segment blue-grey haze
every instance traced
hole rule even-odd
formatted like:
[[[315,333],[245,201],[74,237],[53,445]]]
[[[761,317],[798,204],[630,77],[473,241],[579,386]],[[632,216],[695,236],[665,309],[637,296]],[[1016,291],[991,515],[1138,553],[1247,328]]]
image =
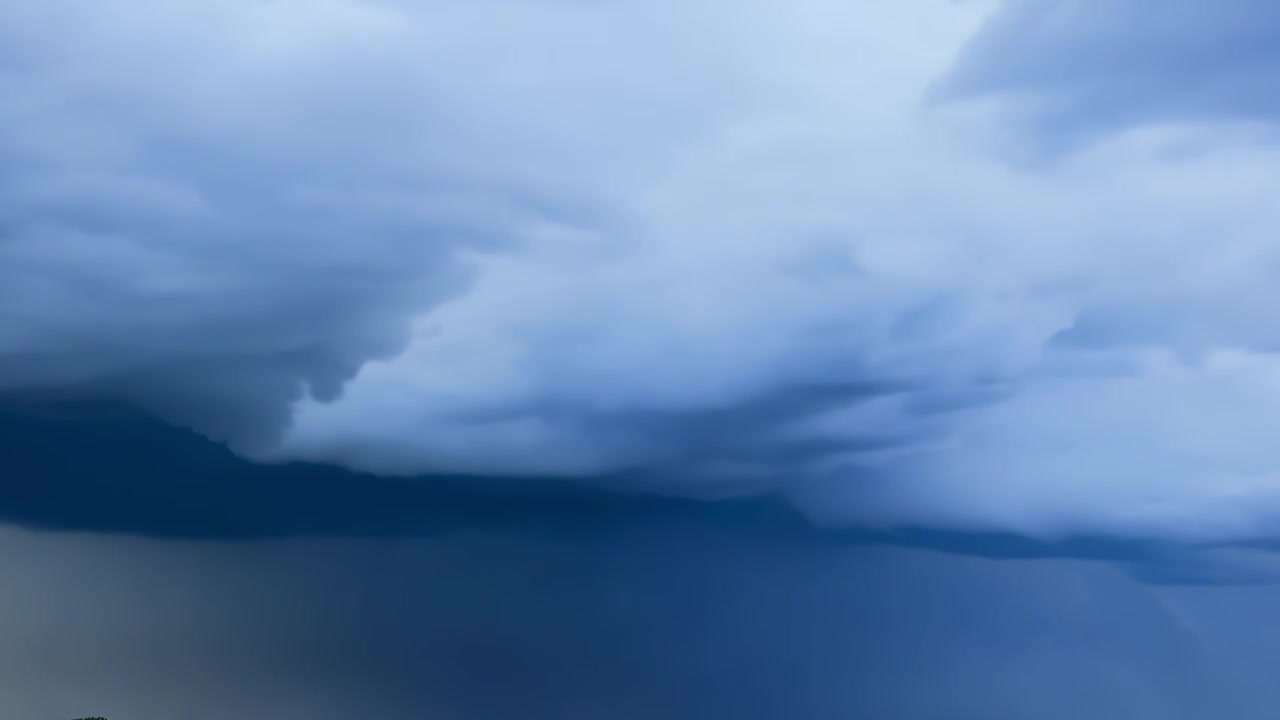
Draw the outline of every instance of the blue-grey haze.
[[[1280,699],[1265,674],[1280,658],[1271,616],[1280,569],[1280,355],[1279,145],[1280,11],[1264,0],[707,0],[234,0],[160,4],[131,0],[7,0],[0,8],[0,639],[0,718],[106,715],[114,720],[343,718],[784,718],[901,720],[1271,718]]]

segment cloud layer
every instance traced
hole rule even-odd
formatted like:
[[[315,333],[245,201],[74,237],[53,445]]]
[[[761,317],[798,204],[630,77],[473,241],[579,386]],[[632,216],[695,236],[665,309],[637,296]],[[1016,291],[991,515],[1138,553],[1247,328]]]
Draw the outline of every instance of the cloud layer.
[[[222,2],[156,11],[131,0],[18,2],[0,11],[0,392],[31,398],[104,398],[134,403],[264,461],[311,460],[393,475],[559,476],[696,498],[782,492],[821,523],[1210,539],[1273,537],[1280,512],[1280,458],[1266,446],[1280,403],[1279,334],[1272,325],[1280,211],[1265,190],[1280,180],[1280,156],[1261,131],[1274,119],[1267,90],[1256,84],[1280,18],[1260,2],[1185,3],[1175,12],[1134,0],[1109,3],[791,2],[684,4],[643,2]],[[1155,61],[1187,46],[1186,68]]]

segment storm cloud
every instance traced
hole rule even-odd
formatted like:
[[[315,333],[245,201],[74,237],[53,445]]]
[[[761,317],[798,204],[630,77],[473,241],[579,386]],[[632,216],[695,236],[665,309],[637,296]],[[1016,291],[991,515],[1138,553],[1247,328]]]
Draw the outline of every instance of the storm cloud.
[[[904,720],[1270,718],[1280,700],[1266,671],[1280,661],[1272,616],[1280,574],[1280,330],[1272,316],[1280,303],[1280,149],[1274,141],[1280,12],[1263,1],[981,0],[227,0],[160,4],[131,0],[6,0],[0,9],[0,715],[28,718],[106,715],[116,720],[441,717],[492,720],[887,718]]]
[[[1280,180],[1280,154],[1238,122],[1268,120],[1268,89],[1256,84],[1280,16],[1257,3],[1121,4],[773,1],[687,5],[645,2],[223,2],[155,9],[130,0],[15,2],[0,9],[0,385],[11,408],[99,400],[132,405],[213,438],[253,461],[324,463],[381,476],[555,479],[690,498],[781,495],[820,525],[1009,533],[1045,540],[1082,535],[1197,542],[1266,540],[1276,535],[1280,463],[1265,432],[1277,422],[1280,338],[1267,313],[1277,300],[1279,208],[1263,190]],[[1064,142],[1075,130],[1036,129],[1065,148],[1051,164],[1010,163],[1002,145],[1028,90],[1067,106],[1089,142]],[[1183,74],[1162,61],[1187,46]]]
[[[1110,130],[1146,125],[1224,121],[1273,125],[1280,116],[1280,102],[1268,80],[1280,67],[1280,12],[1273,4],[1257,0],[1166,3],[1132,0],[1102,3],[1088,0],[1012,0],[1004,4],[970,43],[940,87],[947,96],[1010,94],[1037,106],[1043,141],[1058,144],[1086,140]]]

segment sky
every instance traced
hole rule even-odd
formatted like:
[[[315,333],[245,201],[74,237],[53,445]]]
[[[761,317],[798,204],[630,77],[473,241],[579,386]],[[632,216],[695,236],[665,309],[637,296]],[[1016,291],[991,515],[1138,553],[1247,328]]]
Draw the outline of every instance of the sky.
[[[1269,321],[1280,296],[1280,208],[1268,191],[1279,183],[1280,11],[1264,0],[705,0],[225,0],[158,6],[138,0],[8,0],[0,10],[0,548],[0,636],[21,638],[0,653],[0,706],[31,718],[107,714],[112,720],[223,717],[706,718],[1266,717],[1278,699],[1257,670],[1280,658],[1280,639],[1265,631],[1280,574],[1280,459],[1268,429],[1280,425],[1280,334]]]

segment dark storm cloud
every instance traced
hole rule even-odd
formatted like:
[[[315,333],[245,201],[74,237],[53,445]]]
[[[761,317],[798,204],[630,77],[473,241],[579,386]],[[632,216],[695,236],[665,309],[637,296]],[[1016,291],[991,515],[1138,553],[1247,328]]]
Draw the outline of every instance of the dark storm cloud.
[[[0,5],[0,523],[0,716],[164,720],[436,719],[1053,720],[1270,719],[1280,699],[1264,671],[1280,660],[1269,625],[1280,537],[1280,380],[1276,230],[1280,152],[1223,122],[1273,120],[1278,13],[1265,3],[1009,2],[998,7],[945,0],[611,0],[604,2],[293,0],[155,4],[134,0],[10,0]],[[983,151],[1029,95],[1043,146],[1071,150],[1052,166],[1019,169]],[[931,89],[994,102],[926,104]]]
[[[1271,80],[1280,70],[1280,8],[1265,0],[1188,0],[1176,3],[1147,0],[1008,0],[976,36],[940,88],[949,97],[1008,92],[1040,106],[1044,121],[1044,141],[1054,144],[1111,129],[1144,124],[1213,120],[1239,120],[1273,124],[1280,120],[1280,96]]]
[[[297,12],[293,4],[229,3],[159,10],[134,2],[20,2],[5,5],[0,23],[0,300],[0,391],[37,391],[59,396],[124,399],[252,453],[275,445],[302,397],[331,402],[365,363],[399,354],[411,339],[411,321],[465,287],[469,268],[460,254],[512,248],[532,228],[589,228],[610,210],[557,191],[557,176],[573,172],[569,157],[553,173],[524,137],[545,107],[582,89],[529,97],[528,82],[506,72],[504,63],[469,63],[478,85],[509,83],[498,102],[523,109],[519,126],[457,97],[454,50],[421,48],[486,31],[475,23],[486,11],[436,6],[403,12],[389,4],[335,2]],[[587,10],[548,6],[547,12],[581,20]]]
[[[234,42],[221,35],[241,20],[230,6],[150,13],[130,4],[17,3],[5,7],[0,36],[11,58],[0,77],[0,281],[0,389],[44,390],[73,396],[124,398],[246,450],[272,443],[288,424],[292,404],[306,395],[331,401],[365,361],[392,356],[408,343],[410,317],[460,289],[466,272],[452,256],[456,247],[493,247],[503,226],[538,213],[529,201],[481,179],[441,174],[438,167],[395,169],[407,122],[424,135],[438,134],[438,113],[424,108],[421,94],[390,91],[413,80],[403,73],[389,74],[386,52],[359,52],[381,31],[369,16],[354,12],[330,47],[299,47],[285,59],[243,34]]]
[[[206,439],[118,407],[105,406],[40,416],[0,412],[0,464],[8,469],[0,483],[0,522],[39,529],[119,534],[158,539],[261,540],[288,538],[396,538],[439,537],[478,531],[516,538],[611,542],[638,530],[686,532],[700,527],[725,537],[813,550],[866,546],[892,546],[995,559],[1092,559],[1107,562],[1142,580],[1160,584],[1230,584],[1274,581],[1280,574],[1280,562],[1268,548],[1215,546],[1082,535],[1043,539],[1013,533],[954,531],[917,527],[871,529],[818,525],[774,494],[712,502],[598,488],[601,483],[623,488],[663,486],[663,478],[618,476],[585,482],[554,478],[494,478],[447,476],[387,478],[313,464],[254,464]]]
[[[152,5],[136,0],[15,0],[0,7],[0,390],[37,404],[104,399],[138,407],[260,462],[320,462],[380,476],[560,479],[703,499],[778,493],[824,524],[1014,535],[1050,542],[1083,535],[1199,542],[1267,539],[1278,534],[1280,463],[1262,429],[1279,423],[1275,325],[1278,207],[1261,189],[1280,182],[1275,150],[1200,119],[1259,114],[1249,78],[1267,68],[1274,11],[1239,0],[1202,17],[1198,3],[1152,13],[1139,47],[1127,41],[1148,6],[1010,3],[988,19],[985,5],[941,0],[706,3],[333,0]],[[951,87],[972,94],[1028,83],[1053,88],[1095,126],[1179,115],[1206,154],[1140,132],[1032,172],[982,152],[979,137],[1005,134],[1007,92],[991,108],[923,110],[928,91],[961,56]],[[1159,68],[1186,45],[1187,84]],[[1118,103],[1133,96],[1159,116],[1131,118]],[[122,493],[152,474],[113,474]]]

